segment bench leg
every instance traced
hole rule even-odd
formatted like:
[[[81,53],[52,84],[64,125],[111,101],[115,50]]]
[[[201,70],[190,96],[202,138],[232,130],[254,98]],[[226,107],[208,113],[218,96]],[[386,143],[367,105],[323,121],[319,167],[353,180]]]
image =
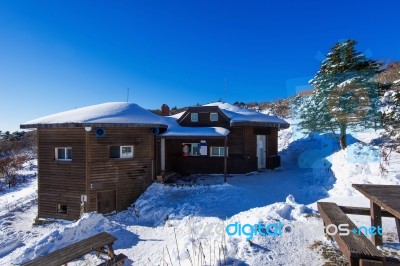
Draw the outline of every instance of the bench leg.
[[[398,238],[400,242],[400,219],[399,218],[395,218],[396,225],[398,237]]]
[[[371,222],[371,226],[373,226],[378,227],[378,226],[382,227],[382,223],[381,208],[380,206],[371,201],[370,206]],[[382,246],[383,242],[382,240],[382,236],[378,234],[374,235],[376,236],[372,236],[372,243],[376,246]]]
[[[113,244],[108,244],[108,254],[110,258],[113,258],[115,256],[113,248]]]

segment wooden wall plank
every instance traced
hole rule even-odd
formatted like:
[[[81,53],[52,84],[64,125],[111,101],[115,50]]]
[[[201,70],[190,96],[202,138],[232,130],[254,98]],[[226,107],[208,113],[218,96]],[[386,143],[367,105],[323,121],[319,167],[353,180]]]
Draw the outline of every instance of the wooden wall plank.
[[[90,143],[89,180],[88,211],[97,211],[97,192],[104,190],[116,190],[117,197],[116,206],[117,211],[123,210],[130,206],[147,188],[151,184],[153,179],[152,172],[152,161],[154,157],[154,138],[150,128],[106,128],[106,137],[99,139],[92,134],[90,136]],[[121,146],[124,145],[134,145],[134,157],[129,159],[117,159],[109,158],[109,150],[110,146]]]
[[[80,209],[80,195],[85,193],[85,132],[83,128],[38,128],[38,163],[39,167],[38,172],[38,217],[49,217],[69,219],[75,219],[79,217]],[[55,147],[72,147],[72,162],[60,162],[55,159]],[[61,214],[57,213],[57,204],[67,204],[68,209],[67,214]]]
[[[116,206],[118,211],[126,209],[145,191],[152,181],[152,161],[154,157],[154,138],[150,128],[114,128],[106,128],[106,136],[99,139],[94,134],[94,129],[87,134],[83,128],[38,128],[38,147],[39,177],[38,182],[39,200],[39,217],[51,217],[69,219],[78,219],[80,214],[81,195],[89,194],[86,211],[97,211],[97,192],[105,190],[116,190],[117,197]],[[109,159],[109,146],[134,145],[134,159]],[[62,162],[55,160],[55,147],[72,147],[72,162]],[[59,203],[68,205],[68,214],[57,214],[57,207]],[[89,148],[88,153],[88,163],[86,159],[86,133]],[[89,175],[87,181],[85,175]],[[89,169],[85,168],[87,164]]]

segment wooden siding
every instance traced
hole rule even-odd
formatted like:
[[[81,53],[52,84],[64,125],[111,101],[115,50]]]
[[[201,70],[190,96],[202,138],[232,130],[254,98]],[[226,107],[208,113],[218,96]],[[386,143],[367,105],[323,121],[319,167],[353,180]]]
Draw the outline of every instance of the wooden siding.
[[[233,128],[229,128],[230,132],[228,136],[228,140],[227,145],[229,148],[229,156],[232,157],[243,157],[245,153],[245,137],[244,139],[245,128],[243,127],[231,127]]]
[[[273,156],[278,154],[278,129],[274,128],[271,128],[271,134],[269,135],[267,135],[267,156]]]
[[[200,127],[220,127],[229,128],[230,124],[229,120],[225,115],[219,108],[214,106],[209,106],[211,107],[192,107],[187,110],[178,121],[178,122],[181,126]],[[210,121],[210,113],[218,113],[218,121]],[[198,122],[192,122],[191,119],[191,113],[198,113]]]
[[[79,218],[80,213],[81,195],[88,195],[88,200],[85,211],[97,211],[97,193],[105,191],[116,191],[116,211],[123,210],[130,206],[147,188],[153,180],[154,146],[154,138],[150,128],[125,128],[106,128],[106,136],[99,139],[94,134],[94,128],[91,132],[87,132],[82,128],[38,128],[38,135],[38,216],[68,219],[72,220]],[[134,157],[129,159],[109,159],[109,146],[134,145]],[[55,161],[55,147],[72,147],[72,161]],[[65,204],[68,208],[68,214],[57,214],[57,204]],[[86,147],[89,148],[86,154]]]
[[[267,145],[267,149],[266,168],[274,168],[278,166],[280,161],[277,155],[278,131],[276,128],[242,127],[232,127],[228,136],[228,173],[245,173],[257,170],[257,133],[261,135],[266,135]],[[223,173],[223,158],[214,157],[210,157],[210,146],[224,146],[224,140],[206,139],[208,150],[208,155],[199,157],[182,156],[182,143],[198,143],[203,138],[194,138],[192,139],[166,139],[166,171],[173,171],[181,174],[202,173],[206,174],[213,173]]]
[[[224,174],[224,157],[202,157],[198,156],[194,157],[170,156],[169,155],[169,159],[174,163],[168,166],[172,167],[168,170],[179,173],[183,175],[198,174]],[[242,174],[251,172],[257,170],[257,158],[233,158],[229,157],[227,160],[227,174]]]
[[[37,130],[38,144],[38,217],[48,217],[68,219],[74,219],[79,217],[81,196],[86,191],[85,180],[85,132],[83,128],[63,129],[62,128],[48,129],[41,128]],[[72,147],[72,161],[68,162],[64,162],[55,160],[55,147]],[[68,208],[67,214],[61,214],[57,213],[57,204],[66,204]]]
[[[245,157],[248,158],[252,158],[257,157],[257,141],[256,136],[254,133],[253,127],[245,127],[244,133],[245,147]]]
[[[115,190],[116,192],[116,207],[117,211],[123,210],[130,206],[147,188],[151,183],[153,179],[152,165],[154,158],[154,137],[151,132],[151,128],[106,128],[106,137],[99,139],[90,133],[89,142],[90,150],[89,155],[88,206],[88,211],[97,211],[97,192]],[[125,145],[134,145],[134,158],[109,159],[109,146],[123,146]]]

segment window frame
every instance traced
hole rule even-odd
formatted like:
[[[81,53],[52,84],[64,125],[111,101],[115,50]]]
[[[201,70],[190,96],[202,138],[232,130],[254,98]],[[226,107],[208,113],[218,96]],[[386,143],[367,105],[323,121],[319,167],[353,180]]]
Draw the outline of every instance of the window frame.
[[[199,118],[198,113],[191,113],[191,122],[198,122]],[[193,118],[196,117],[196,119]]]
[[[225,150],[225,147],[223,146],[211,146],[210,149],[210,157],[224,157],[225,155],[225,153],[221,154],[221,150]],[[214,155],[213,153],[213,149],[214,149],[217,148],[218,150],[218,155]],[[226,154],[227,158],[229,154],[229,149],[230,148],[226,147]]]
[[[189,151],[189,155],[187,156],[192,157],[197,157],[201,156],[201,154],[200,150],[201,146],[200,143],[194,142],[190,143],[182,143],[182,147],[184,145],[189,145],[190,147]],[[194,154],[193,151],[194,150],[193,147],[195,145],[199,146],[198,147],[198,154]]]
[[[120,148],[120,157],[118,158],[123,159],[132,159],[134,156],[134,146],[132,145],[121,145]],[[123,148],[131,148],[131,151],[132,152],[128,153],[132,155],[128,157],[126,156],[122,156],[123,152],[122,153]]]
[[[219,120],[219,116],[217,112],[211,112],[210,115],[210,121],[215,122]],[[216,117],[216,119],[212,119],[213,115],[217,116]]]
[[[57,203],[57,214],[67,215],[68,213],[68,205],[63,203]],[[64,212],[64,208],[61,207],[65,207],[65,210]]]
[[[130,159],[134,158],[134,145],[110,145],[109,148],[109,159]],[[119,152],[118,155],[118,157],[111,157],[112,153],[111,154],[112,147],[117,147]],[[132,154],[129,156],[123,155],[123,149],[128,147],[131,148],[131,153],[128,154]]]
[[[72,147],[55,147],[55,157],[56,161],[64,161],[69,162],[67,161],[72,161]],[[64,156],[65,158],[59,158],[59,150],[63,150],[62,149],[64,150]],[[71,150],[70,155],[71,153],[71,157],[69,158],[67,158],[68,156],[68,150]]]

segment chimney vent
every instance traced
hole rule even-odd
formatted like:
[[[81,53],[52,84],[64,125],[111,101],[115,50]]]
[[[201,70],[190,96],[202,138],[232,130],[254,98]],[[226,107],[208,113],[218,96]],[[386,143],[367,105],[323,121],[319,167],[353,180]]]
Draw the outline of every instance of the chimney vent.
[[[163,104],[161,107],[161,112],[162,116],[169,116],[170,114],[170,109],[168,105],[167,104]]]

